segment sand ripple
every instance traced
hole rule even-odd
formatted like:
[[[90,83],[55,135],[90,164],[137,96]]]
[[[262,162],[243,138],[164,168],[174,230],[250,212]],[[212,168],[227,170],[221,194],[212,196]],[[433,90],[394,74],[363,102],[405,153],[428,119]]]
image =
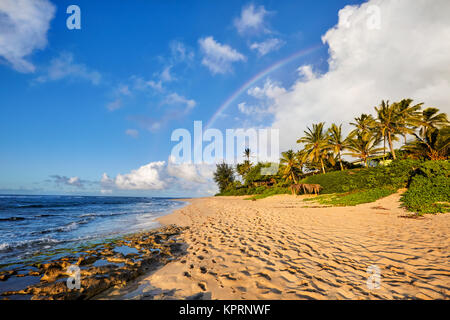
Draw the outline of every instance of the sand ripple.
[[[110,293],[109,298],[198,298],[229,299],[448,299],[450,290],[450,241],[448,236],[450,229],[450,215],[427,216],[420,219],[403,218],[407,213],[399,207],[399,195],[395,194],[376,202],[352,207],[341,207],[327,208],[304,203],[301,198],[285,195],[254,201],[244,200],[240,197],[221,197],[192,200],[190,205],[162,219],[162,223],[174,223],[191,226],[182,236],[188,245],[186,256],[145,277],[131,286]],[[373,265],[381,271],[380,288],[369,288],[367,282],[368,276],[367,268]]]

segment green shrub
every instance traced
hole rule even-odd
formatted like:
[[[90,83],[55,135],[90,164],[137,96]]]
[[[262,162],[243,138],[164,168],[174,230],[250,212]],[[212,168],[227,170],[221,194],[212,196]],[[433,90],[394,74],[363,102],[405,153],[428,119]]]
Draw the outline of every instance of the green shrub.
[[[322,185],[321,196],[306,201],[317,201],[322,204],[335,205],[356,205],[362,203],[372,202],[380,198],[390,195],[400,188],[409,187],[402,197],[402,205],[409,210],[420,214],[429,213],[450,212],[450,165],[448,161],[397,160],[386,166],[382,166],[341,171],[337,171],[310,176],[300,181],[300,183],[317,184]],[[259,199],[278,194],[290,194],[290,183],[278,182],[275,186],[271,187],[266,186],[254,187],[250,185],[242,186],[235,183],[222,193],[217,195],[230,195],[238,196],[253,195],[250,199]],[[254,177],[260,178],[257,173],[263,164],[254,172]]]
[[[321,193],[327,194],[332,193],[342,193],[357,190],[369,189],[383,187],[389,187],[395,189],[406,187],[411,176],[416,168],[420,166],[420,161],[414,160],[400,160],[393,161],[390,165],[342,171],[338,171],[310,176],[302,180],[301,183],[314,184],[320,184],[322,187]]]
[[[273,178],[277,178],[278,172],[277,175],[262,175],[261,173],[261,169],[264,168],[268,168],[273,164],[269,163],[257,163],[256,165],[252,167],[245,177],[245,185],[250,185],[255,181],[268,181],[272,179]]]
[[[429,213],[439,213],[450,212],[450,165],[448,161],[427,161],[420,166],[416,171],[414,176],[411,179],[408,190],[402,195],[403,206],[409,210],[420,214]]]

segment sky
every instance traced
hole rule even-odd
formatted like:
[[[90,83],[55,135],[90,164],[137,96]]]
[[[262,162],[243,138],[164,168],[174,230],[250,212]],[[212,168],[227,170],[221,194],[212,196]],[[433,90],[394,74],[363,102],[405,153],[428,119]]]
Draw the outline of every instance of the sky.
[[[344,128],[356,115],[369,112],[384,99],[395,101],[407,97],[448,112],[450,85],[450,1],[443,0],[297,1],[118,1],[83,0],[73,1],[37,0],[1,0],[0,5],[0,193],[17,194],[64,194],[130,196],[206,196],[218,191],[211,177],[215,166],[207,163],[177,163],[170,155],[176,143],[170,139],[175,129],[184,128],[192,133],[195,121],[202,121],[204,128],[216,128],[223,131],[234,128],[268,128],[280,130],[280,151],[299,147],[295,142],[307,126],[319,121],[344,123]],[[80,10],[80,29],[69,29],[73,11],[66,9],[74,3]]]

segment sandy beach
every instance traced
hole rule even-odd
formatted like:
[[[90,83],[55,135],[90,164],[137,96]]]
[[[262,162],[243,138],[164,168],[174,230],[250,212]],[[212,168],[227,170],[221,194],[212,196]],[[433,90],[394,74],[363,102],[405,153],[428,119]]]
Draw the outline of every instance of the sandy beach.
[[[303,202],[304,196],[281,195],[255,201],[244,200],[244,197],[215,197],[189,200],[189,205],[159,220],[163,224],[173,224],[190,227],[180,235],[185,244],[186,253],[178,259],[124,287],[110,290],[98,298],[107,299],[372,299],[448,299],[450,295],[450,218],[449,214],[429,215],[413,220],[408,212],[399,207],[400,194],[395,194],[377,201],[352,207],[323,207],[310,202]],[[378,288],[368,285],[371,274],[367,272],[368,267],[380,270],[381,280]]]

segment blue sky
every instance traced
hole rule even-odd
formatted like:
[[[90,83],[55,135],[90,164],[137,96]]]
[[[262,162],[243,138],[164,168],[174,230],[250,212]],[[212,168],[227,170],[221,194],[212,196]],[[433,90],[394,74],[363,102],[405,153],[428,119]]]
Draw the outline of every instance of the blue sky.
[[[359,5],[360,1],[133,1],[59,1],[40,0],[35,2],[27,1],[24,22],[15,20],[14,0],[0,10],[0,35],[0,191],[10,193],[58,193],[132,195],[190,195],[199,191],[183,187],[168,190],[167,184],[137,183],[130,188],[118,182],[117,175],[125,175],[148,164],[155,168],[157,162],[166,161],[174,144],[170,140],[171,132],[177,128],[192,128],[194,120],[208,121],[224,101],[250,79],[262,71],[300,50],[315,49],[290,61],[252,84],[253,88],[270,84],[287,90],[299,80],[299,66],[309,66],[317,75],[329,72],[329,44],[322,41],[323,36],[338,23],[338,11],[348,5]],[[270,126],[277,122],[278,114],[269,111],[258,116],[244,107],[257,103],[264,104],[245,92],[233,101],[214,126],[220,129],[244,126]],[[66,8],[73,3],[81,8],[81,30],[69,30],[66,26]],[[148,167],[151,181],[156,173],[161,180],[163,174]],[[28,24],[33,33],[17,31],[20,26]],[[42,11],[40,24],[31,19]],[[201,194],[209,193],[202,189]]]

